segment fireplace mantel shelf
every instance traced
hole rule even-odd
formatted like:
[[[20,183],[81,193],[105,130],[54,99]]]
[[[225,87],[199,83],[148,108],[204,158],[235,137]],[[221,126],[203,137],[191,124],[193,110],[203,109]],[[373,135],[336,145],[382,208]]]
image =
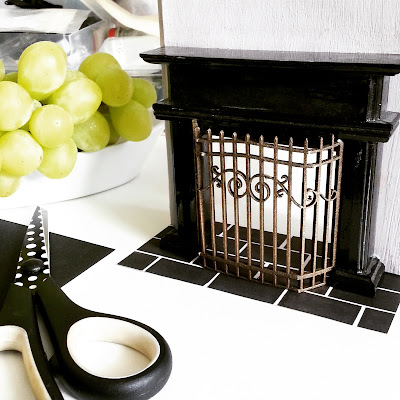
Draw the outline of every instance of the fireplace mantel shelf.
[[[175,119],[192,119],[195,114],[200,119],[211,119],[210,114],[220,121],[224,121],[227,123],[233,120],[240,122],[248,122],[251,114],[251,124],[267,123],[269,127],[289,128],[293,135],[296,129],[304,132],[305,130],[311,132],[315,131],[328,133],[332,131],[332,124],[326,124],[313,122],[291,121],[287,121],[272,117],[267,119],[265,109],[252,109],[237,107],[222,107],[213,109],[198,107],[188,107],[182,108],[171,103],[169,99],[164,99],[153,105],[156,114],[158,119],[166,120]],[[400,116],[397,112],[383,112],[380,121],[362,122],[351,125],[347,125],[335,124],[336,130],[340,131],[339,139],[352,139],[356,138],[363,141],[386,142],[399,124]]]
[[[380,74],[389,76],[400,73],[400,54],[382,54],[315,52],[262,51],[258,50],[243,50],[208,48],[201,48],[179,47],[167,46],[142,53],[141,56],[144,60],[150,63],[176,63],[183,64],[188,63],[215,64],[219,65],[252,66],[259,66],[275,68],[286,68],[297,69],[301,68],[338,71],[344,71],[373,74]]]

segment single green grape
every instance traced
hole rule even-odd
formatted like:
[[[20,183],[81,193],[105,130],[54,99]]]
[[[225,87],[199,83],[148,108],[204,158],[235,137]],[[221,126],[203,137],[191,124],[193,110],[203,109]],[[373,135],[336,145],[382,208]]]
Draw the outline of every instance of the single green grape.
[[[146,139],[151,134],[152,128],[152,121],[150,111],[139,103],[131,99],[126,105],[119,107],[111,107],[109,108],[111,120],[113,125],[120,136],[127,140],[134,141],[141,141]]]
[[[3,171],[0,171],[0,197],[8,197],[15,193],[18,189],[20,184],[21,179],[19,176],[15,176]]]
[[[18,77],[18,72],[9,72],[4,76],[3,81],[11,81],[17,83]]]
[[[48,148],[52,148],[60,146],[73,136],[74,126],[71,115],[63,109],[57,105],[49,104],[50,105],[45,105],[33,112],[29,122],[29,129],[32,135],[40,145]]]
[[[99,73],[97,77],[96,82],[99,86],[102,92],[102,101],[106,104],[110,106],[117,107],[121,106],[125,104],[131,99],[133,92],[133,86],[132,81],[129,75],[123,70],[119,68],[111,68],[106,70]]]
[[[108,69],[113,68],[121,68],[119,63],[111,54],[100,52],[89,55],[89,56],[84,59],[80,66],[78,70],[86,75],[90,79],[95,81],[100,73]]]
[[[21,86],[14,82],[8,81],[0,81],[0,130],[9,131],[16,130],[28,122],[33,111],[33,100],[27,91]]]
[[[2,81],[4,79],[5,75],[5,68],[3,63],[0,59],[0,81]]]
[[[47,99],[47,103],[58,105],[70,114],[73,120],[74,124],[78,124],[82,123],[91,117],[97,110],[101,103],[102,97],[101,89],[99,87],[95,82],[90,79],[84,78],[78,78],[80,79],[73,80],[63,85],[57,90]]]
[[[120,136],[115,129],[113,125],[110,117],[109,112],[107,113],[103,113],[102,115],[104,116],[108,123],[110,130],[110,139],[108,143],[108,145],[112,145],[116,143],[119,140]]]
[[[79,149],[86,152],[92,152],[100,150],[107,146],[110,139],[110,129],[107,121],[103,115],[100,112],[96,111],[93,116],[84,122],[80,124],[75,125],[73,134],[72,138],[76,144]]]
[[[46,98],[60,87],[63,83],[65,79],[67,70],[67,59],[66,54],[60,45],[53,42],[45,41],[40,41],[28,46],[22,53],[18,62],[18,83],[26,89],[33,98],[40,101]]]
[[[133,92],[132,99],[140,103],[146,108],[150,108],[157,100],[157,93],[155,88],[152,83],[144,79],[140,78],[132,78],[133,88]]]
[[[38,168],[38,171],[45,176],[52,179],[60,179],[65,177],[69,175],[73,169],[75,165],[77,158],[77,147],[74,141],[70,138],[62,145],[58,147],[54,148],[43,148],[43,158],[42,162]]]
[[[67,70],[66,78],[65,79],[63,84],[65,84],[71,81],[81,78],[87,78],[87,76],[83,73],[79,71],[75,70]]]
[[[15,130],[6,133],[0,137],[0,151],[3,157],[2,167],[1,171],[16,176],[22,176],[30,174],[38,168],[43,158],[43,149],[29,133],[23,130]]]

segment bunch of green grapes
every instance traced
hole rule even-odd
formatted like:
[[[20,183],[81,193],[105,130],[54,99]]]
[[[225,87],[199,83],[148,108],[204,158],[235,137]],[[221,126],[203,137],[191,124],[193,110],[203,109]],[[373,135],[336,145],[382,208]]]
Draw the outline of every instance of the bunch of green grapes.
[[[67,58],[63,49],[57,43],[42,41],[25,48],[18,62],[18,71],[6,72],[0,59],[0,197],[7,197],[16,192],[21,182],[21,178],[37,170],[43,175],[52,179],[64,178],[70,174],[76,163],[78,151],[93,152],[122,140],[140,141],[145,139],[150,135],[152,128],[152,117],[150,108],[157,98],[156,92],[151,82],[138,78],[131,78],[121,67],[114,57],[106,53],[94,53],[84,60],[77,71],[67,70]]]
[[[114,143],[120,139],[132,141],[141,141],[146,139],[150,134],[152,130],[152,115],[149,109],[157,99],[157,94],[155,88],[149,81],[139,78],[131,78],[121,67],[116,59],[111,55],[107,53],[96,53],[87,57],[81,64],[78,71],[82,73],[98,84],[102,92],[102,103],[98,110],[101,115],[104,116],[110,129],[110,144]],[[88,129],[84,128],[74,133],[74,140],[86,143],[89,141],[82,136],[89,135]],[[88,151],[84,147],[82,150]],[[97,115],[96,119],[100,119]]]

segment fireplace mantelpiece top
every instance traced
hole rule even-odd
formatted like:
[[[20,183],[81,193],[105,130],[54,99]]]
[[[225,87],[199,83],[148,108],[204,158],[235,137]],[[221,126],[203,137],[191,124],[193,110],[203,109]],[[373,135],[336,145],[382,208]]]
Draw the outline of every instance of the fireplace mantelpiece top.
[[[274,68],[299,68],[336,70],[345,71],[353,71],[377,74],[389,75],[394,75],[400,72],[400,54],[376,54],[354,53],[316,52],[304,52],[245,50],[206,48],[201,48],[179,47],[167,46],[142,53],[141,56],[145,61],[152,63],[194,63],[243,66],[260,66]]]
[[[387,142],[399,124],[399,113],[387,111],[387,104],[389,77],[400,73],[400,55],[248,51],[195,48],[165,47],[140,54],[145,61],[166,65],[167,97],[153,105],[157,118],[170,121],[169,147],[170,155],[171,217],[175,230],[162,240],[166,247],[175,246],[178,251],[198,247],[197,220],[192,129],[192,119],[197,119],[203,128],[233,129],[240,134],[248,133],[255,138],[262,134],[266,141],[273,141],[277,135],[283,142],[292,136],[294,140],[314,139],[331,133],[344,142],[342,188],[335,283],[348,290],[373,296],[384,269],[382,262],[370,252],[370,239],[373,235],[374,218],[376,214],[375,175],[379,168],[382,142]]]

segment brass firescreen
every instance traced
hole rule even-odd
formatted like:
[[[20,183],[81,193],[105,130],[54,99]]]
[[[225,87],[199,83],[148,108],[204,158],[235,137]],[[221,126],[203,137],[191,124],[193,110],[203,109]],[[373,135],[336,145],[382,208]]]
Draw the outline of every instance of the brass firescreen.
[[[307,138],[301,147],[290,138],[286,144],[279,144],[277,136],[271,144],[260,136],[258,141],[252,140],[249,134],[240,138],[236,132],[226,137],[223,130],[214,136],[210,128],[203,135],[195,119],[193,125],[196,167],[197,201],[201,255],[204,267],[213,269],[222,273],[298,291],[325,285],[328,273],[335,267],[340,197],[340,185],[342,169],[343,142],[330,136],[327,144],[322,137],[318,139],[318,145],[311,147]]]

